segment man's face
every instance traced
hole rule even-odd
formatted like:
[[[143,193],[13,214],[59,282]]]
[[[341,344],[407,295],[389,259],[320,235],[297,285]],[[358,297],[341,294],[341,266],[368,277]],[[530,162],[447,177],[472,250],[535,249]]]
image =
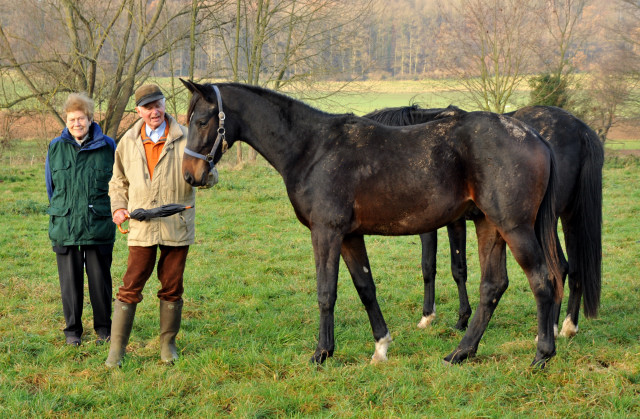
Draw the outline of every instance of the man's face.
[[[144,121],[149,128],[154,129],[158,128],[161,125],[165,118],[165,103],[164,99],[161,99],[142,106],[137,106],[136,110],[138,114]]]

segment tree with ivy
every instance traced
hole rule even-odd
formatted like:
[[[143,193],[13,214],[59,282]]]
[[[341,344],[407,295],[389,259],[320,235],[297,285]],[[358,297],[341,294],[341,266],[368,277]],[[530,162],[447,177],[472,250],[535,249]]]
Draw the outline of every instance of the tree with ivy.
[[[554,106],[564,108],[568,105],[569,100],[568,93],[568,81],[566,77],[558,74],[545,73],[537,76],[532,77],[529,81],[529,85],[532,89],[530,93],[530,105]]]

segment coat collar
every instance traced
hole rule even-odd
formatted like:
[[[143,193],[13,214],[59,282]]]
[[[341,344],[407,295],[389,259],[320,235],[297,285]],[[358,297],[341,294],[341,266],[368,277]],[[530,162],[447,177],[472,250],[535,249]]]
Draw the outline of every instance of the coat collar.
[[[167,145],[178,139],[182,138],[184,134],[177,120],[167,113],[165,113],[166,120],[169,127],[169,131],[167,139],[165,145]],[[140,138],[141,129],[144,122],[142,119],[139,119],[132,128],[135,138]]]

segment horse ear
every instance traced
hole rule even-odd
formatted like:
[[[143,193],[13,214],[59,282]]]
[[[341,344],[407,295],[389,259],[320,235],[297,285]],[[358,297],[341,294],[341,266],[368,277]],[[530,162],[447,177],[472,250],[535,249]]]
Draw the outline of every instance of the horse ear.
[[[185,80],[181,78],[179,78],[179,79],[188,90],[192,93],[196,92],[196,88],[194,84],[191,80]]]
[[[207,86],[205,85],[199,84],[194,82],[190,80],[185,80],[181,78],[179,78],[179,79],[192,94],[196,94],[197,93],[203,97],[206,98],[208,97],[207,92]]]

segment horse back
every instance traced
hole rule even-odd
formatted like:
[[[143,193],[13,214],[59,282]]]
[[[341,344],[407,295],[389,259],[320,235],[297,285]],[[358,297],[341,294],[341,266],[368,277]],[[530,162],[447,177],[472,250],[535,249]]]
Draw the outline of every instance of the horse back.
[[[508,210],[514,223],[532,222],[545,190],[549,174],[549,148],[535,131],[518,121],[486,112],[472,112],[423,124],[403,127],[389,127],[357,118],[342,127],[339,135],[322,139],[325,146],[314,152],[313,163],[304,162],[305,171],[286,183],[288,192],[299,219],[310,228],[316,223],[329,224],[348,233],[402,235],[431,231],[457,219],[475,204],[490,217],[501,219]],[[530,198],[531,191],[538,191],[538,197]],[[514,214],[519,210],[523,215]]]

